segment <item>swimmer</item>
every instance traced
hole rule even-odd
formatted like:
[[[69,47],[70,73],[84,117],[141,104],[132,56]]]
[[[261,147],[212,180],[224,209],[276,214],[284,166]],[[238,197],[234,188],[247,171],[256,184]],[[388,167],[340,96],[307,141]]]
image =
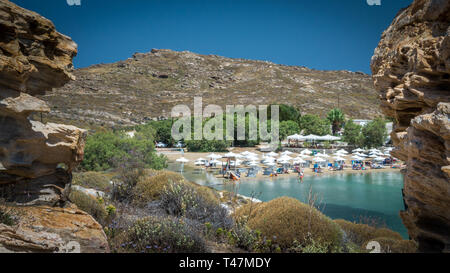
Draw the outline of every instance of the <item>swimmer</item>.
[[[304,175],[303,171],[300,171],[299,174],[299,179],[302,184],[303,184],[304,180],[303,182],[304,176]]]

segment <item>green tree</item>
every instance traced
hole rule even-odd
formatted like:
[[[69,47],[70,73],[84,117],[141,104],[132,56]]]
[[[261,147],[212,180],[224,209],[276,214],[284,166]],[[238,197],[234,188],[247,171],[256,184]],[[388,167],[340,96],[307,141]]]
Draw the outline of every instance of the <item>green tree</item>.
[[[380,118],[376,118],[376,119],[368,124],[364,127],[362,129],[363,143],[365,147],[370,148],[376,148],[380,147],[384,145],[387,138],[387,132],[386,123],[384,119]]]
[[[351,119],[345,123],[343,137],[344,141],[348,143],[349,145],[358,146],[361,144],[361,139],[362,137],[361,132],[362,126],[358,125],[359,124],[354,123],[352,119]]]
[[[189,152],[226,152],[227,148],[231,146],[229,141],[223,140],[208,140],[202,139],[204,140],[194,140],[186,141],[186,148],[187,148]]]
[[[326,135],[331,133],[330,123],[329,123],[327,119],[322,119],[317,115],[307,114],[301,117],[300,116],[299,125],[300,129],[303,130],[303,134],[307,135],[311,134],[320,135]]]
[[[283,140],[287,137],[291,135],[300,133],[300,128],[297,122],[290,120],[286,121],[284,121],[280,122],[279,132],[280,136],[280,139]]]
[[[280,105],[279,106],[279,119],[280,123],[283,121],[289,121],[289,120],[298,122],[297,121],[301,118],[301,114],[299,109],[293,106],[282,104]],[[271,107],[275,105],[269,105],[268,110],[268,119],[272,118],[271,117]]]
[[[345,116],[341,109],[337,109],[339,108],[334,108],[328,113],[327,118],[330,123],[331,122],[333,135],[336,135],[342,128],[342,126],[345,120]]]
[[[171,119],[167,120],[159,121],[153,121],[143,126],[138,126],[139,130],[143,130],[147,127],[151,127],[155,131],[154,136],[155,141],[158,142],[162,142],[169,145],[169,146],[173,146],[175,141],[173,139],[171,135],[171,132],[173,123]]]

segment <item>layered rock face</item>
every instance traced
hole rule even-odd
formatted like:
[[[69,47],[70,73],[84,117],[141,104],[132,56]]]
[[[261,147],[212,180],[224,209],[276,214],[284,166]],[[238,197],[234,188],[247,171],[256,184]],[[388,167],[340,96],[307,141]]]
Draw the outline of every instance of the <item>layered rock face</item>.
[[[75,208],[27,207],[20,207],[13,209],[20,215],[19,222],[16,226],[12,227],[0,224],[0,253],[11,252],[31,253],[35,252],[42,253],[92,253],[107,252],[109,247],[102,228],[90,215]]]
[[[413,4],[399,13],[389,28],[385,31],[372,59],[371,64],[375,86],[381,94],[382,108],[385,114],[396,119],[395,129],[391,136],[396,148],[393,155],[405,161],[407,165],[404,178],[404,198],[406,210],[400,213],[411,237],[419,243],[419,250],[429,252],[450,252],[450,99],[450,1],[441,0],[415,0]]]
[[[13,231],[7,231],[6,227],[0,223],[0,252],[5,245],[17,251],[24,242],[31,242],[33,239],[24,239],[21,244],[19,238],[27,238],[25,230],[32,230],[31,226],[44,228],[34,230],[38,233],[30,237],[37,238],[41,235],[64,239],[66,233],[71,233],[69,221],[65,219],[67,215],[82,215],[77,209],[66,210],[62,208],[56,213],[53,207],[66,207],[71,183],[71,171],[83,158],[84,141],[87,133],[83,130],[72,126],[33,121],[29,118],[32,113],[44,113],[50,110],[46,103],[34,96],[56,87],[60,87],[73,78],[71,71],[73,58],[77,52],[77,46],[70,38],[58,33],[50,21],[35,13],[21,8],[5,0],[0,0],[0,197],[19,206],[30,207],[24,212],[33,214],[29,219],[52,219],[43,221],[47,224],[38,223],[34,225],[32,220],[20,223],[20,228],[14,232],[23,232],[25,236],[13,235]],[[96,230],[102,235],[97,236],[99,242],[98,247],[99,251],[105,251],[106,238],[101,228],[92,217],[85,215],[73,223],[80,232],[85,231],[90,234],[89,228]],[[13,238],[17,238],[15,247],[13,241],[8,244],[8,234]],[[55,212],[49,216],[46,211]],[[82,248],[87,245],[82,243]],[[35,206],[41,206],[38,210]]]

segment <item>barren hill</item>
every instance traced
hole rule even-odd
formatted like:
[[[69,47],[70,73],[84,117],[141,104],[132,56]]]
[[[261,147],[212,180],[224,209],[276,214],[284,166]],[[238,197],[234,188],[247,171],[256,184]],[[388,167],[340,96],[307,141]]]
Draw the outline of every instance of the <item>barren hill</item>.
[[[178,104],[186,104],[192,107],[194,96],[202,96],[204,104],[216,104],[221,106],[241,104],[246,105],[258,105],[275,103],[292,105],[300,108],[303,113],[314,113],[323,116],[332,108],[339,105],[351,118],[371,118],[381,114],[378,105],[379,101],[370,76],[360,72],[338,71],[320,71],[302,67],[278,65],[270,62],[228,58],[212,55],[201,55],[188,52],[177,52],[169,50],[154,50],[148,53],[137,53],[127,60],[109,64],[101,64],[73,71],[77,79],[42,97],[50,104],[52,111],[43,118],[55,121],[62,121],[85,127],[133,125],[142,123],[148,120],[169,117],[172,107]]]

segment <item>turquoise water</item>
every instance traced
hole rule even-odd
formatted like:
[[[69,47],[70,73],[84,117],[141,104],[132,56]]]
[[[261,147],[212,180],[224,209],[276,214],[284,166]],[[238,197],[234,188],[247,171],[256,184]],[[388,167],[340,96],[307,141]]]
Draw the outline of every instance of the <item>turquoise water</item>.
[[[319,209],[332,219],[345,219],[351,221],[358,221],[361,216],[376,219],[391,229],[400,233],[405,238],[409,238],[398,212],[405,209],[402,197],[403,175],[398,172],[378,172],[376,173],[344,174],[322,175],[318,176],[306,175],[303,184],[299,183],[298,178],[294,177],[267,178],[244,180],[238,184],[238,193],[247,196],[252,196],[263,201],[268,201],[283,196],[293,197],[303,202],[308,203],[309,190],[312,189],[312,193],[317,196],[317,202]],[[232,190],[232,184],[219,179],[213,174],[206,173],[201,170],[184,167],[183,174],[188,180],[220,190]],[[183,168],[178,164],[170,164],[168,169],[180,172]]]

